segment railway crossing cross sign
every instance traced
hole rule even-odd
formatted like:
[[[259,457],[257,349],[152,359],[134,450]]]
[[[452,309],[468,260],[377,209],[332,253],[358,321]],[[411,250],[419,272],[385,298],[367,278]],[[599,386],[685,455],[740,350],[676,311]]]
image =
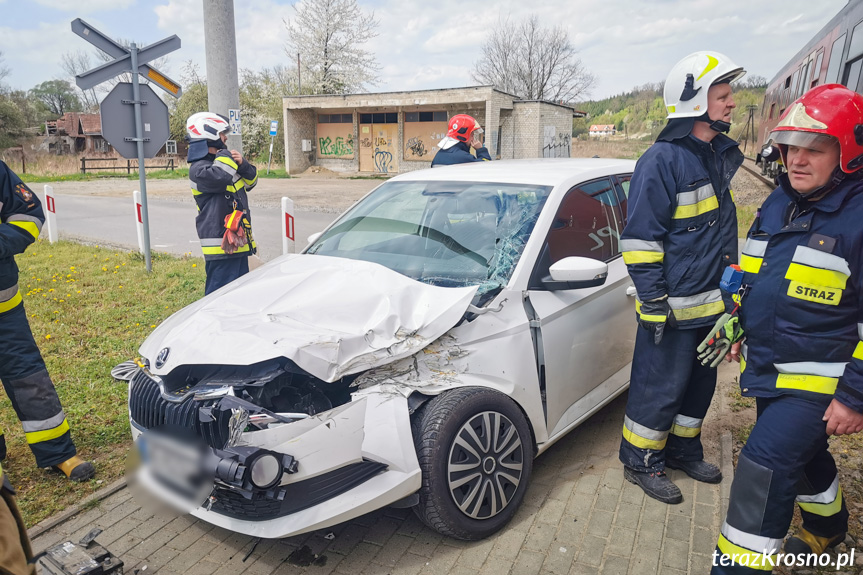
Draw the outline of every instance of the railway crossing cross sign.
[[[146,63],[181,48],[181,41],[176,34],[140,49],[133,43],[127,48],[78,18],[71,22],[72,31],[115,59],[76,76],[76,85],[84,91],[124,73],[131,73],[132,83],[119,83],[100,105],[103,136],[126,158],[137,157],[141,196],[144,252],[147,272],[152,271],[146,190],[145,157],[154,155],[168,138],[168,120],[167,107],[147,85],[140,87],[139,74],[175,97],[181,96],[181,86]]]

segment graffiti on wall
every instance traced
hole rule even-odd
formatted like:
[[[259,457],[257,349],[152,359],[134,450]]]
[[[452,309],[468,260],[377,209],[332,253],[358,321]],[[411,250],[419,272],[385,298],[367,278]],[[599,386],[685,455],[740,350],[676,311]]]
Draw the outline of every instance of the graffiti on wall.
[[[552,158],[563,157],[567,158],[571,157],[571,134],[564,132],[560,132],[556,134],[556,130],[555,126],[544,126],[544,143],[542,151],[542,157],[547,158]]]
[[[412,137],[407,142],[407,146],[411,153],[416,156],[421,157],[425,155],[426,151],[425,146],[423,140],[419,137]]]
[[[333,140],[330,136],[319,138],[319,153],[323,156],[344,156],[353,155],[353,135],[349,135],[347,138],[337,137]]]
[[[375,156],[374,158],[376,171],[382,173],[388,173],[392,162],[392,153],[387,151],[376,148],[375,151]]]

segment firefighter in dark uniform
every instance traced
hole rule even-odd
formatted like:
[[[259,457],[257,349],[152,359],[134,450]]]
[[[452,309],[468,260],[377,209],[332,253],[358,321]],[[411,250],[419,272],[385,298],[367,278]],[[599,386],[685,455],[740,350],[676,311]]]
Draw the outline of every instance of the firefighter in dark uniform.
[[[0,161],[0,343],[0,377],[4,388],[23,427],[27,441],[39,467],[57,469],[74,481],[83,481],[92,478],[95,472],[92,464],[77,457],[69,425],[54,386],[30,329],[18,284],[18,269],[14,256],[23,252],[38,236],[45,218],[39,199],[6,164]],[[0,429],[0,461],[6,456],[5,437]]]
[[[788,107],[770,136],[779,149],[787,172],[778,177],[779,186],[762,205],[747,236],[740,265],[744,273],[739,318],[745,339],[739,351],[741,394],[756,398],[758,420],[740,454],[726,516],[718,542],[712,574],[769,573],[791,522],[796,501],[802,515],[802,528],[784,544],[784,552],[804,560],[844,541],[849,518],[833,459],[828,450],[828,436],[856,433],[863,429],[863,184],[863,96],[835,83],[814,88]]]
[[[449,119],[447,135],[438,144],[439,149],[434,158],[431,165],[432,168],[448,165],[485,161],[491,161],[491,157],[483,142],[483,130],[477,121],[472,116],[465,114],[458,114]],[[470,153],[470,149],[474,149],[476,156]]]
[[[0,573],[11,575],[36,575],[35,565],[33,563],[33,554],[26,528],[15,500],[15,492],[0,465]]]
[[[647,495],[666,503],[682,502],[681,490],[665,475],[665,467],[680,469],[698,481],[718,484],[722,477],[718,466],[705,462],[699,433],[715,388],[716,371],[697,362],[695,351],[713,325],[732,303],[718,288],[724,268],[737,260],[737,217],[729,182],[744,159],[735,142],[723,134],[730,129],[731,111],[735,107],[730,83],[746,72],[719,52],[696,52],[677,63],[665,81],[664,96],[669,120],[656,142],[639,160],[631,178],[627,224],[621,236],[621,252],[637,291],[636,310],[638,322],[629,393],[619,454],[627,480],[640,486]]]
[[[209,294],[245,274],[249,271],[248,257],[256,252],[256,245],[252,232],[247,193],[258,183],[256,167],[246,160],[235,150],[228,151],[225,144],[230,127],[226,119],[219,115],[209,112],[201,112],[190,116],[186,123],[189,142],[188,157],[191,186],[198,210],[196,225],[205,261],[206,277],[205,294]]]

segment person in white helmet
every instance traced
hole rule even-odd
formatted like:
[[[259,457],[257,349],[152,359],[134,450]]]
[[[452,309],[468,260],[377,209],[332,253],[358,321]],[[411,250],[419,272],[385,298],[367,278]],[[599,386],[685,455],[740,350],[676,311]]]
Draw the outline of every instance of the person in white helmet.
[[[230,127],[226,118],[212,112],[200,112],[189,117],[186,123],[189,146],[188,150],[189,174],[193,195],[198,208],[196,226],[205,261],[206,275],[205,294],[208,294],[249,272],[248,257],[256,252],[256,244],[252,233],[251,220],[247,194],[257,183],[257,169],[236,150],[228,150],[225,144]]]
[[[638,325],[620,457],[627,480],[640,486],[648,496],[670,504],[682,502],[681,490],[665,475],[665,468],[680,469],[698,481],[717,483],[723,478],[718,467],[704,461],[699,432],[716,386],[716,370],[701,365],[695,350],[721,315],[733,304],[718,288],[726,266],[737,262],[737,218],[729,183],[744,159],[735,141],[724,135],[730,129],[731,113],[735,106],[730,83],[746,73],[722,53],[706,51],[691,54],[676,64],[665,81],[664,97],[669,119],[654,145],[638,160],[631,182],[628,206],[628,222],[621,236],[621,251],[637,292],[636,310]]]

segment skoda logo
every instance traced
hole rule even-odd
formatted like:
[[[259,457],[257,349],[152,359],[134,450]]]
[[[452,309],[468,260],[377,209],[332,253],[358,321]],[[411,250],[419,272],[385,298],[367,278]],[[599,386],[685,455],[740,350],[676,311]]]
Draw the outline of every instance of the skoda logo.
[[[166,347],[159,351],[155,361],[155,366],[157,369],[163,367],[168,358],[170,351],[169,347]]]

